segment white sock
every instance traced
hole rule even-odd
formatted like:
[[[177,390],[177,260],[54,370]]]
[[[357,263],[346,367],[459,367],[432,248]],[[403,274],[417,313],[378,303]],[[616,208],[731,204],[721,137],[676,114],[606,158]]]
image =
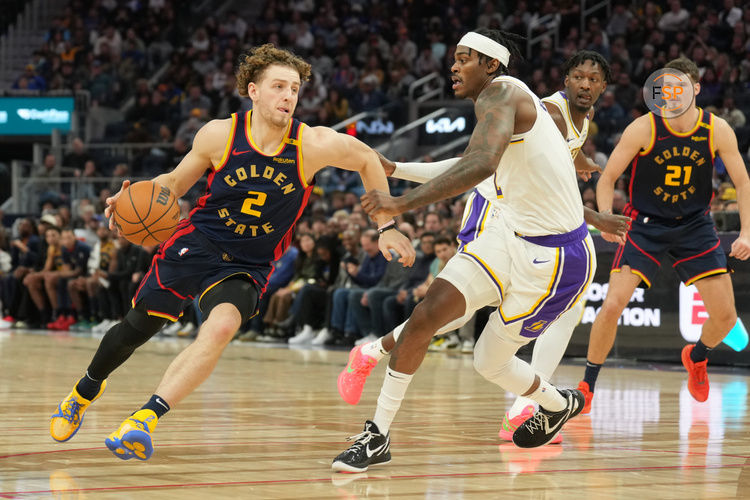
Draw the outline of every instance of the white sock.
[[[377,361],[379,361],[389,353],[383,349],[382,343],[382,337],[374,341],[364,345],[361,350],[362,354],[369,356],[373,358]]]
[[[542,379],[538,388],[532,393],[528,397],[536,402],[547,411],[554,412],[562,411],[566,406],[567,403],[565,399],[555,387],[545,380]]]
[[[518,396],[515,401],[511,407],[508,411],[509,420],[521,414],[524,408],[530,405],[532,406],[536,406],[536,402],[533,400],[522,396]]]
[[[391,424],[400,406],[413,375],[406,374],[397,372],[388,367],[378,400],[375,414],[373,421],[376,425],[382,434],[387,434]]]
[[[394,328],[393,332],[394,336],[394,340],[397,341],[400,335],[404,329],[407,322],[403,322],[403,323]]]

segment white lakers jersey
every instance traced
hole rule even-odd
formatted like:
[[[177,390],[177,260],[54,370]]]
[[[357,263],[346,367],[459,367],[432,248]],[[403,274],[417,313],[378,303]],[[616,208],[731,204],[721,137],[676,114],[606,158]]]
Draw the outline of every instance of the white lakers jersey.
[[[494,193],[487,193],[488,181],[482,181],[480,193],[503,211],[506,219],[517,233],[526,236],[534,236],[565,233],[576,229],[583,224],[583,209],[572,158],[566,143],[554,122],[540,100],[522,81],[510,76],[501,76],[493,79],[493,84],[500,83],[515,85],[528,94],[533,101],[537,112],[536,119],[530,130],[521,134],[514,134],[499,163],[491,184]]]
[[[586,141],[589,127],[589,118],[588,113],[585,117],[582,125],[582,129],[578,130],[572,119],[572,115],[570,111],[570,105],[567,96],[564,91],[559,91],[541,100],[546,104],[552,104],[557,106],[560,110],[567,127],[567,135],[566,139],[572,158],[575,159],[578,153]]]

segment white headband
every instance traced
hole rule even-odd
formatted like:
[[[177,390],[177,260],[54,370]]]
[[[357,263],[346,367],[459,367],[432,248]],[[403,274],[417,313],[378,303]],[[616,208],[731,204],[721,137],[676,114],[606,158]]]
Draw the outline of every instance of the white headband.
[[[510,57],[510,52],[505,46],[483,35],[473,32],[467,32],[461,39],[457,45],[465,46],[475,50],[485,55],[498,60],[507,68]]]

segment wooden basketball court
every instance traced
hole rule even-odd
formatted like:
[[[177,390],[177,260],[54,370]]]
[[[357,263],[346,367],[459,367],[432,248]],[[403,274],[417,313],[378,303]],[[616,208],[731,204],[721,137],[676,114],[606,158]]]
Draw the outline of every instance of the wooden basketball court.
[[[439,498],[650,498],[669,499],[750,498],[750,418],[748,412],[748,372],[709,370],[712,394],[706,403],[696,403],[688,394],[682,366],[617,368],[611,363],[602,370],[591,415],[577,417],[564,428],[564,443],[527,451],[498,440],[499,421],[513,399],[473,372],[471,355],[429,354],[414,380],[391,431],[393,462],[361,474],[335,474],[329,469],[332,458],[347,447],[346,437],[361,432],[365,418],[371,418],[382,380],[384,362],[374,371],[359,406],[348,406],[336,393],[336,376],[346,361],[347,352],[232,343],[210,380],[161,421],[154,435],[156,454],[147,462],[117,460],[104,445],[103,439],[150,396],[168,363],[184,344],[182,340],[154,340],[145,345],[110,378],[106,394],[89,409],[80,432],[67,443],[56,443],[48,435],[49,417],[88,364],[99,339],[65,334],[34,334],[0,331],[0,393],[4,404],[0,440],[0,498],[274,498],[278,499]],[[574,387],[584,373],[581,366],[561,365],[554,381],[562,387]]]

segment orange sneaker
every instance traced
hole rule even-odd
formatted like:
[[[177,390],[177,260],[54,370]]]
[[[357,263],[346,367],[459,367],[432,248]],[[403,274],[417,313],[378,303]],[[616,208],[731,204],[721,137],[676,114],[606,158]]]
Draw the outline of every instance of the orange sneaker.
[[[350,353],[348,363],[345,369],[339,374],[337,383],[339,393],[344,401],[352,405],[356,405],[359,401],[367,378],[378,362],[375,358],[362,354],[362,345],[353,348]]]
[[[592,401],[594,393],[589,390],[589,385],[586,381],[581,381],[578,385],[577,389],[583,393],[585,399],[585,403],[583,408],[580,414],[586,414],[590,413]]]
[[[512,418],[509,418],[509,414],[506,412],[503,418],[500,431],[498,433],[499,438],[505,441],[512,441],[513,434],[520,425],[533,415],[536,409],[533,405],[529,405],[524,408],[520,414]],[[561,433],[558,433],[549,444],[561,444],[563,440]]]
[[[709,393],[709,382],[707,374],[707,360],[699,362],[693,362],[690,356],[695,344],[688,344],[682,350],[681,355],[682,363],[689,375],[688,382],[688,388],[690,393],[695,400],[702,402],[707,400]]]

